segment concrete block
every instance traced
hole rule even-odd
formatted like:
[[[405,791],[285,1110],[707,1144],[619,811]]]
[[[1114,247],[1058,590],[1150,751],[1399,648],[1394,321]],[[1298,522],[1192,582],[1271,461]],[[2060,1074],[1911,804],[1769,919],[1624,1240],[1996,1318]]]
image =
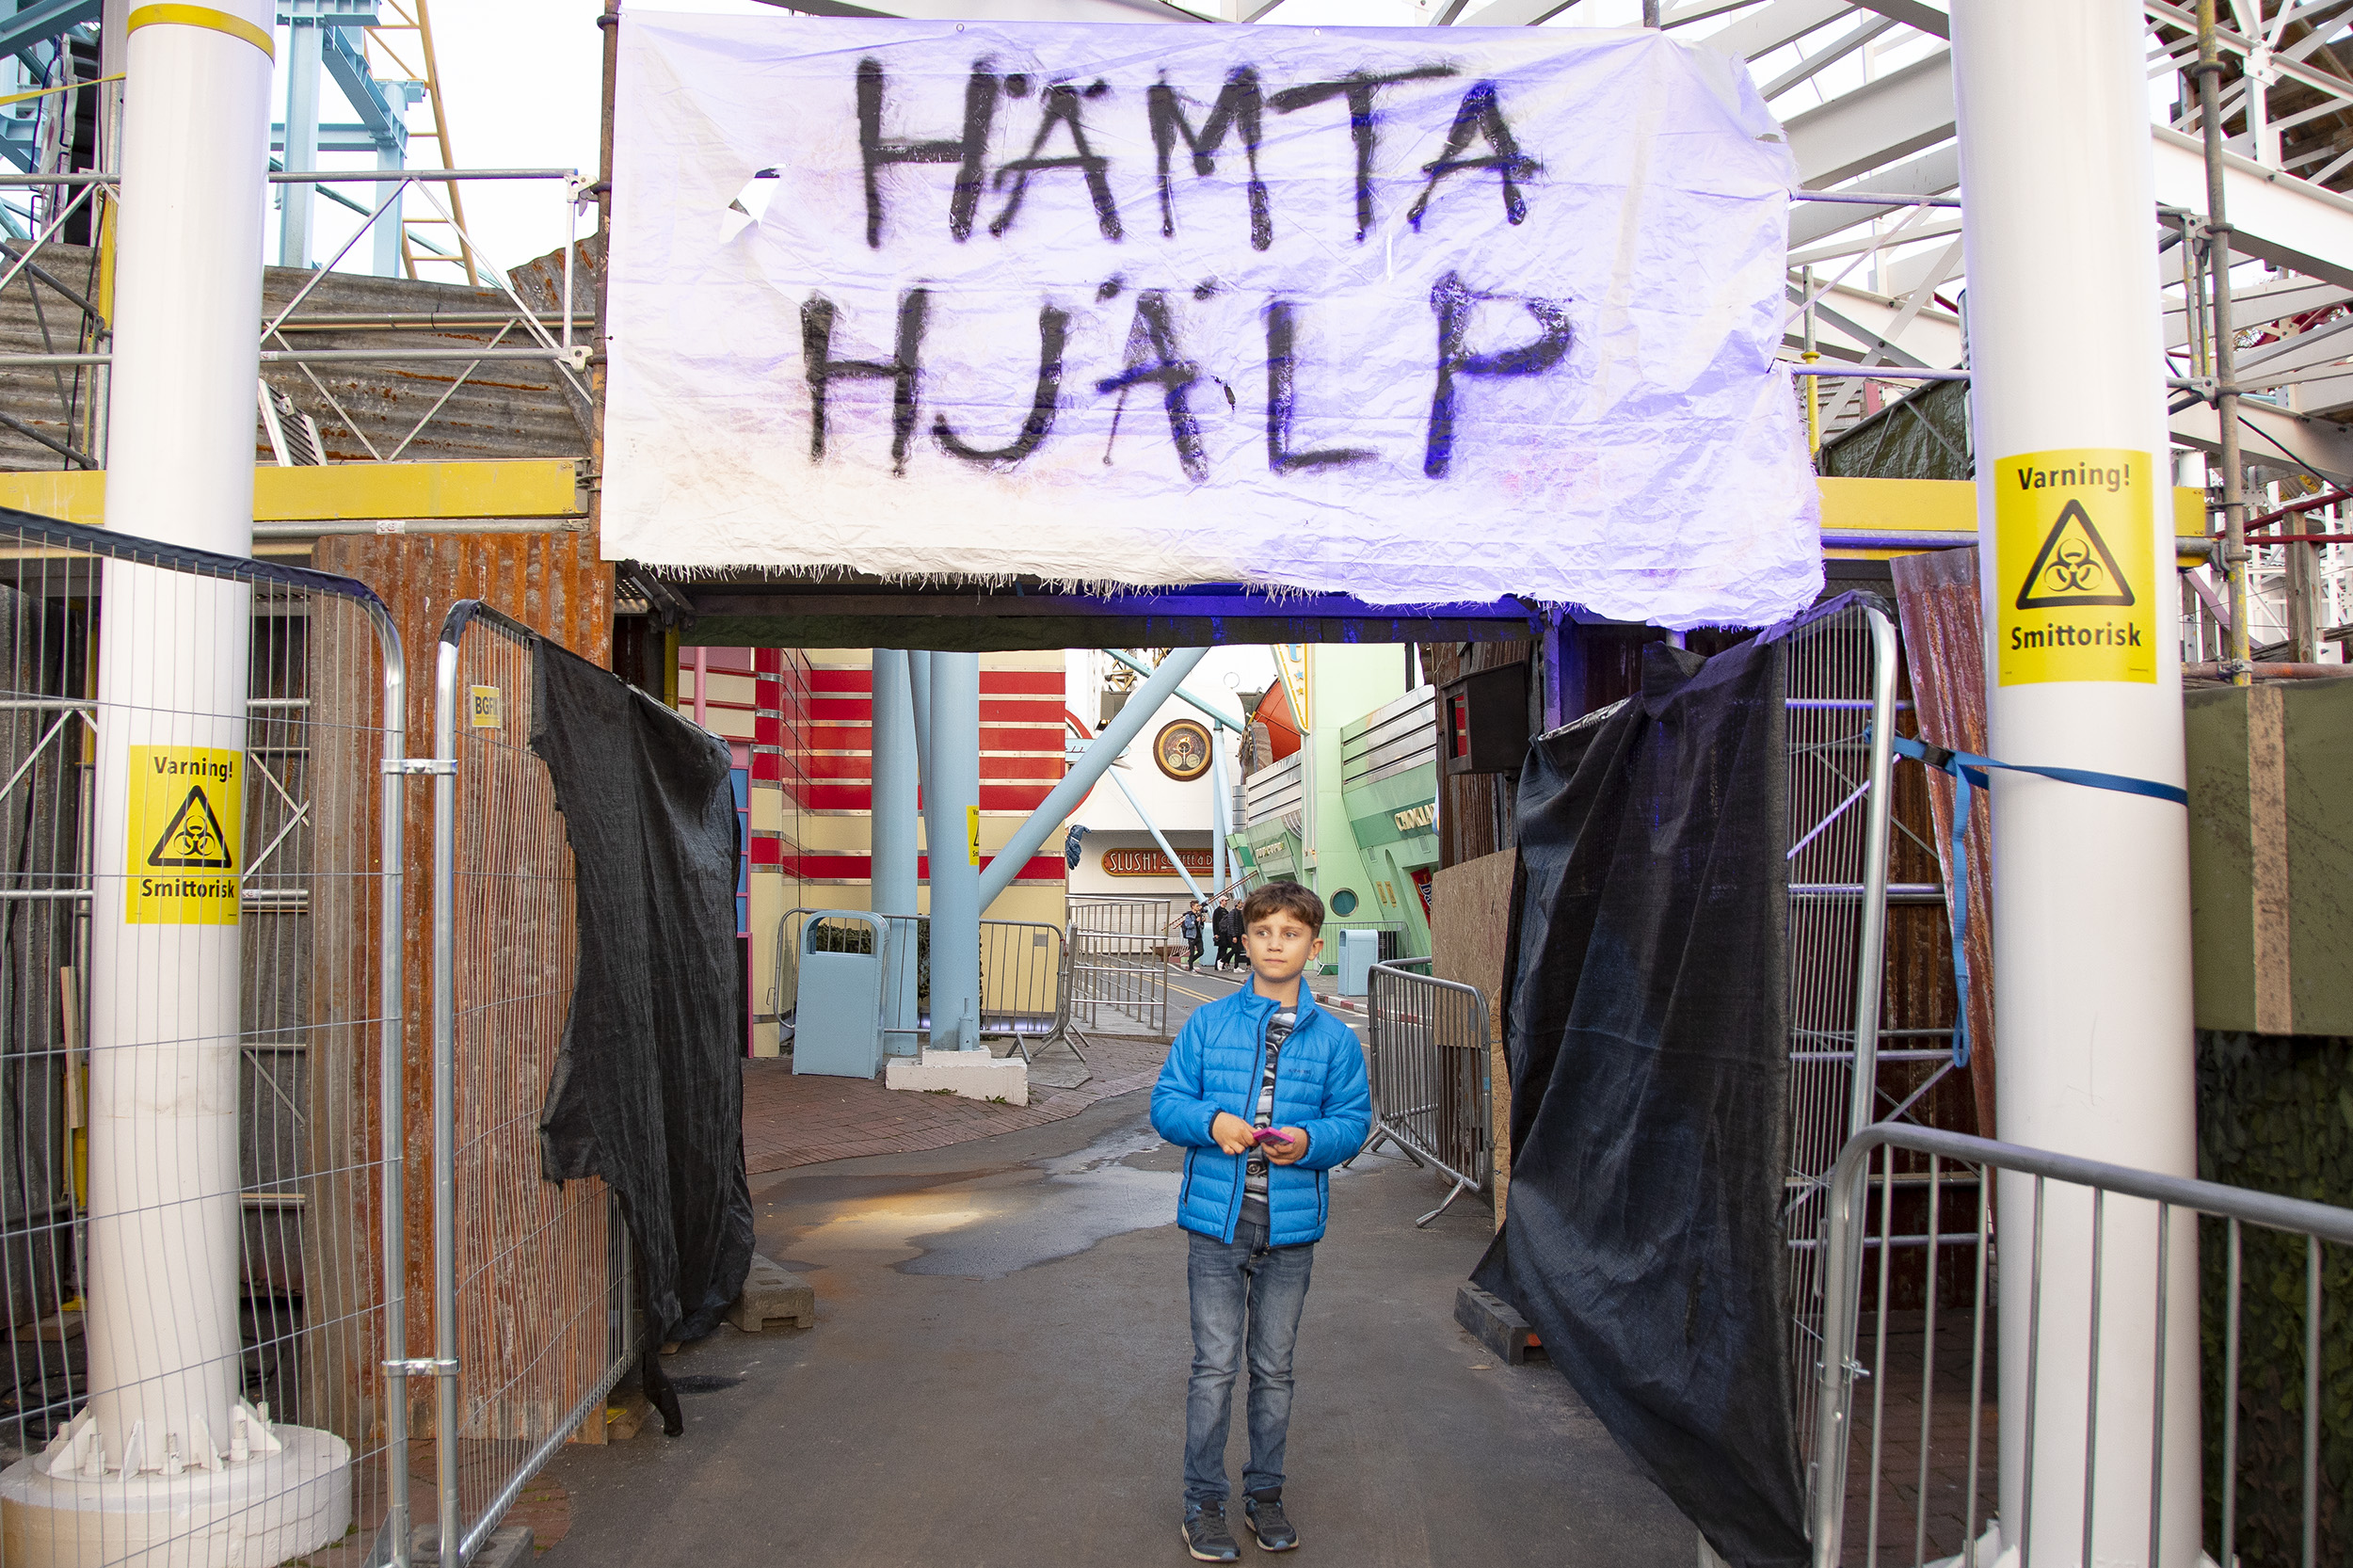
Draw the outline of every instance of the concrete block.
[[[771,1323],[781,1323],[804,1329],[814,1327],[814,1289],[802,1278],[763,1256],[755,1254],[742,1292],[728,1310],[727,1320],[742,1332],[755,1334],[763,1332]]]
[[[534,1533],[528,1525],[503,1525],[483,1543],[475,1556],[469,1560],[468,1568],[523,1568],[533,1560]],[[427,1524],[415,1527],[411,1539],[411,1561],[418,1564],[436,1564],[440,1561],[438,1526]],[[430,1494],[412,1493],[412,1497],[422,1497],[424,1506],[431,1507]]]
[[[1028,1064],[1018,1056],[998,1059],[987,1051],[924,1050],[914,1059],[893,1058],[885,1065],[885,1086],[894,1091],[948,1092],[974,1100],[1000,1100],[1014,1106],[1026,1106],[1028,1099]]]
[[[1457,1323],[1510,1364],[1521,1364],[1533,1355],[1542,1359],[1545,1353],[1531,1326],[1506,1302],[1466,1282],[1458,1288],[1454,1314]]]

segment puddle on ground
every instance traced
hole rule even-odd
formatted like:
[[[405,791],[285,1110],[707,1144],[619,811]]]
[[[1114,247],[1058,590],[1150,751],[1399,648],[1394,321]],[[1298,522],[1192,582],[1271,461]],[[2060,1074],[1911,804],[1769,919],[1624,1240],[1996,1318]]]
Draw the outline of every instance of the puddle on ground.
[[[740,1376],[692,1373],[674,1375],[669,1379],[671,1387],[680,1393],[697,1395],[725,1391],[741,1385],[744,1380]]]
[[[1073,1152],[999,1171],[908,1176],[816,1178],[792,1184],[763,1206],[769,1214],[800,1209],[805,1226],[786,1245],[809,1267],[858,1263],[892,1268],[903,1273],[991,1280],[1082,1253],[1114,1236],[1173,1224],[1184,1152],[1164,1143],[1141,1114]],[[837,1294],[856,1288],[853,1273],[833,1276]],[[1376,1156],[1360,1158],[1359,1165],[1389,1162]]]
[[[1078,1151],[1032,1163],[1042,1178],[1009,1187],[962,1194],[972,1216],[952,1228],[906,1237],[910,1245],[923,1249],[920,1256],[897,1265],[899,1272],[992,1279],[1083,1252],[1113,1236],[1172,1223],[1179,1176],[1174,1171],[1139,1170],[1124,1161],[1162,1148],[1162,1141],[1141,1117],[1109,1132]]]

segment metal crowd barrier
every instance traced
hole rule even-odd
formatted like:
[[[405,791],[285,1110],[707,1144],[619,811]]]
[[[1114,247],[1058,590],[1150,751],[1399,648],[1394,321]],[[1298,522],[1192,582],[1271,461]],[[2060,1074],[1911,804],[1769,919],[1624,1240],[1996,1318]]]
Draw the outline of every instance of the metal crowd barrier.
[[[1817,1364],[1810,1519],[1814,1568],[1840,1565],[1848,1536],[1864,1537],[1859,1561],[1909,1563],[1993,1560],[1978,1529],[1997,1517],[1985,1464],[1997,1449],[1995,1390],[2023,1414],[2021,1453],[2003,1457],[2004,1489],[2018,1488],[1998,1547],[2030,1568],[2038,1548],[2065,1563],[2193,1560],[2209,1541],[2214,1561],[2257,1563],[2344,1561],[2345,1497],[2322,1473],[2322,1422],[2353,1394],[2342,1335],[2324,1337],[2327,1247],[2353,1247],[2353,1210],[1888,1121],[1867,1127],[1846,1143],[1830,1179],[1821,1238],[1824,1341]],[[2169,1369],[2197,1366],[2201,1333],[2221,1346],[2219,1450],[2201,1457],[2196,1439],[2167,1448]],[[2266,1310],[2284,1312],[2301,1296],[2301,1338],[2242,1346],[2242,1288],[2251,1258]],[[2251,1420],[2271,1435],[2300,1426],[2299,1475],[2269,1462],[2251,1481],[2241,1474],[2242,1434]],[[2197,1308],[2198,1237],[2191,1221],[2203,1217],[2221,1257],[2218,1336]],[[2027,1322],[2024,1365],[1999,1368],[1988,1335],[1996,1305]],[[1966,1256],[1966,1276],[1944,1282],[1929,1269],[1908,1310],[1898,1261]],[[2217,1532],[2201,1542],[2201,1492],[2218,1481]],[[1977,1199],[1988,1172],[2000,1172],[2001,1256],[1990,1204]],[[1881,1528],[1887,1504],[1911,1513],[1908,1542]],[[2243,1351],[2258,1357],[2259,1387],[2243,1401]],[[2301,1516],[2283,1525],[2280,1507],[2295,1485]],[[1866,1449],[1858,1496],[1849,1453]],[[1866,1338],[1863,1304],[1866,1288],[1875,1297]]]
[[[1027,1061],[1059,1043],[1085,1059],[1069,1036],[1070,993],[1066,943],[1063,931],[1043,922],[983,920],[981,927],[981,1037],[1011,1040]],[[895,1018],[887,1018],[883,1030],[888,1055],[913,1056],[930,1030],[929,982],[930,918],[882,916],[887,927],[883,985],[885,999],[906,998]],[[805,906],[785,911],[777,925],[774,1008],[790,1031],[798,984],[798,957],[803,926],[818,911]],[[830,951],[870,952],[874,937],[864,922],[820,935],[820,941],[843,944]]]
[[[439,645],[434,718],[433,1000],[436,1448],[440,1563],[456,1568],[481,1547],[526,1482],[600,1407],[637,1351],[626,1233],[608,1188],[597,1177],[558,1184],[541,1179],[538,1120],[568,1016],[578,958],[573,861],[546,764],[530,750],[539,634],[474,600],[452,605]]]
[[[1486,1192],[1492,1180],[1494,1149],[1490,1087],[1491,1039],[1488,1000],[1478,987],[1415,972],[1408,965],[1428,965],[1427,958],[1375,964],[1369,972],[1368,1061],[1376,1120],[1368,1149],[1388,1141],[1454,1183],[1443,1203],[1415,1222],[1426,1227],[1466,1190]]]
[[[1067,961],[1071,1035],[1080,1038],[1097,1032],[1168,1038],[1168,960],[1174,951],[1167,898],[1078,896],[1068,900]]]

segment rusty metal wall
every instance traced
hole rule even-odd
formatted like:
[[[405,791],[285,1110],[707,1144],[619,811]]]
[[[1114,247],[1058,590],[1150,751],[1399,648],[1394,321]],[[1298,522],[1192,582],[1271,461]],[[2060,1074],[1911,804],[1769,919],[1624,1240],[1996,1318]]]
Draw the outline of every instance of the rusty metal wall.
[[[320,569],[357,578],[372,586],[392,613],[408,657],[408,728],[412,755],[424,754],[430,733],[435,652],[447,609],[459,599],[480,599],[597,663],[610,665],[614,572],[598,556],[595,535],[583,530],[541,534],[348,536],[319,539],[312,563]],[[413,1017],[424,1017],[430,993],[431,867],[431,791],[409,791],[406,822],[405,981]],[[412,1171],[430,1170],[431,1088],[427,1055],[419,1035],[406,1072],[408,1154]],[[432,1343],[430,1248],[411,1248],[408,1281],[412,1346]],[[323,829],[375,841],[376,806],[357,797]],[[413,1236],[432,1235],[430,1184],[416,1180],[407,1189],[408,1220]],[[363,924],[372,909],[353,909],[348,918]],[[339,939],[358,942],[361,932],[354,929]],[[419,1418],[429,1418],[429,1403],[419,1407]],[[339,940],[322,928],[318,941]]]

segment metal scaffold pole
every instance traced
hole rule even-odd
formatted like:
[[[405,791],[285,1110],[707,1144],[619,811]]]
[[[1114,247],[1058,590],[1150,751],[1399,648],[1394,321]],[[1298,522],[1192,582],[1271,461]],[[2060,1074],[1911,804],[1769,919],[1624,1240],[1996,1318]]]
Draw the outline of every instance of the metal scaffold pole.
[[[1962,178],[1991,753],[2009,763],[2085,769],[2134,781],[2127,792],[2005,772],[1993,783],[1995,1003],[2001,1026],[1996,1120],[2008,1142],[2185,1177],[2196,1174],[2188,871],[2176,575],[2174,571],[2153,166],[2139,8],[2118,1],[2052,8],[2045,0],[1974,0],[1953,8],[1951,37]],[[2105,1226],[2081,1190],[2034,1197],[2029,1178],[2005,1175],[1998,1206],[2005,1241],[1999,1283],[2000,1560],[2055,1568],[2132,1563],[2190,1568],[2201,1553],[2196,1234],[2181,1216],[2163,1253],[2152,1214],[2109,1208]],[[2108,1279],[2162,1279],[2162,1289],[2099,1290]],[[2153,1468],[2163,1501],[2162,1533],[2152,1554]],[[2068,344],[2068,374],[2050,374],[2052,344]],[[2150,1375],[2164,1333],[2164,1377]]]
[[[2227,219],[2224,127],[2218,103],[2221,68],[2217,32],[2216,0],[2200,0],[2198,10],[2198,60],[2189,70],[2198,87],[2208,202],[2206,250],[2211,278],[2211,343],[2221,475],[2221,508],[2224,530],[2223,552],[2230,613],[2228,673],[2235,685],[2251,683],[2251,661],[2246,518],[2231,278],[2232,232]]]

